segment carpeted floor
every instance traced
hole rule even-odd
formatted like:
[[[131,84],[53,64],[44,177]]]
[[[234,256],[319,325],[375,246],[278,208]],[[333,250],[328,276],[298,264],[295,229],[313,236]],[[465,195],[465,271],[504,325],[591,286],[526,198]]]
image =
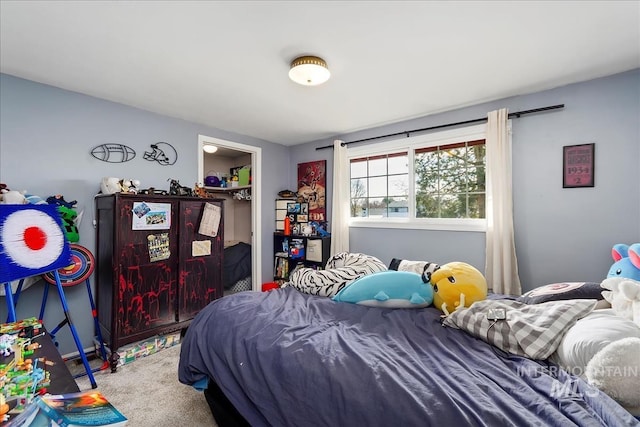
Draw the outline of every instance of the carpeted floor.
[[[189,386],[179,383],[177,375],[180,345],[176,345],[117,368],[117,373],[111,373],[110,369],[94,372],[97,387],[115,407],[129,419],[127,426],[138,427],[192,426],[196,427],[217,426],[212,416],[203,394]],[[75,379],[81,390],[90,390],[91,386],[87,375]],[[85,372],[81,363],[71,367],[73,372]],[[90,364],[100,366],[100,360],[95,360]]]

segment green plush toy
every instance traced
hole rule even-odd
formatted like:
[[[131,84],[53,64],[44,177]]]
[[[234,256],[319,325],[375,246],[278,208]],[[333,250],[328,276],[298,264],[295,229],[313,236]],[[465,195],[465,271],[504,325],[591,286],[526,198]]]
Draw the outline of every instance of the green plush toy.
[[[71,243],[75,243],[79,241],[79,231],[76,224],[77,212],[73,209],[61,205],[57,205],[57,209],[62,219],[67,240]]]

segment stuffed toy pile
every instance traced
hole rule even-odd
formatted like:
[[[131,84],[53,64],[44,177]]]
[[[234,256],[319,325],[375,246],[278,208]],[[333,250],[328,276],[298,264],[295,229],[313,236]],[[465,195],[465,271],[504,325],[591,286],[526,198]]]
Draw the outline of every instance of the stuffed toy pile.
[[[487,298],[488,290],[486,280],[480,271],[469,264],[462,262],[452,262],[442,265],[429,262],[402,260],[393,258],[388,269],[400,272],[412,272],[420,275],[424,283],[430,283],[433,288],[433,304],[446,315],[456,310],[460,310],[468,307],[476,301],[481,301]]]
[[[636,336],[630,336],[615,341],[608,344],[594,355],[586,366],[585,375],[590,384],[603,391],[623,406],[635,416],[640,416],[640,379],[637,375],[640,371],[640,339]],[[611,267],[607,276],[600,286],[604,288],[602,295],[611,305],[613,311],[616,315],[632,321],[640,328],[640,242],[631,245],[619,244],[615,245],[612,250],[612,256],[615,262]]]

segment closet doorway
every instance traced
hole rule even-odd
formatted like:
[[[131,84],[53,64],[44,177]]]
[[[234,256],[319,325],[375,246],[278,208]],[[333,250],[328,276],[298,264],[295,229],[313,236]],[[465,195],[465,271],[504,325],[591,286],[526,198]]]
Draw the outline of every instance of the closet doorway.
[[[261,178],[261,148],[207,136],[198,135],[198,185],[202,184],[218,198],[224,199],[224,224],[225,254],[242,252],[246,249],[246,245],[250,245],[251,262],[250,287],[247,289],[247,280],[240,280],[232,286],[225,286],[225,294],[246,290],[261,290],[262,274],[261,250],[262,240],[260,212]],[[231,178],[233,172],[242,167],[250,167],[250,181],[248,185],[233,184],[229,179],[226,187],[219,187],[214,176],[219,180]],[[212,146],[218,148],[215,152],[209,153],[204,150]],[[243,266],[239,266],[236,270],[242,270]],[[214,187],[204,184],[216,184]]]

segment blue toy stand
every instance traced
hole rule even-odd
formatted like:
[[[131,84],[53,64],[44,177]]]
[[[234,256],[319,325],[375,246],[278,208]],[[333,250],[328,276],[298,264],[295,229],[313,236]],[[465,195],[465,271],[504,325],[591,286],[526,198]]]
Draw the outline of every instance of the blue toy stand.
[[[99,324],[96,307],[94,301],[88,277],[85,281],[94,322],[94,326],[100,345],[100,352],[103,363],[100,367],[90,369],[90,372],[96,372],[108,368],[109,364],[106,351]],[[51,337],[55,342],[55,336],[60,329],[67,323],[72,329],[73,326],[70,321],[66,307],[66,302],[63,302],[63,309],[65,312],[65,317],[53,330],[49,331]],[[39,321],[43,319],[47,300],[48,299],[49,287],[45,284],[39,317]],[[85,366],[86,373],[74,375],[74,379],[85,375],[89,375],[89,370],[86,370],[87,366]],[[55,284],[57,288],[57,282],[61,280],[59,274],[56,270],[57,278]],[[86,354],[79,347],[79,351],[86,356]]]

